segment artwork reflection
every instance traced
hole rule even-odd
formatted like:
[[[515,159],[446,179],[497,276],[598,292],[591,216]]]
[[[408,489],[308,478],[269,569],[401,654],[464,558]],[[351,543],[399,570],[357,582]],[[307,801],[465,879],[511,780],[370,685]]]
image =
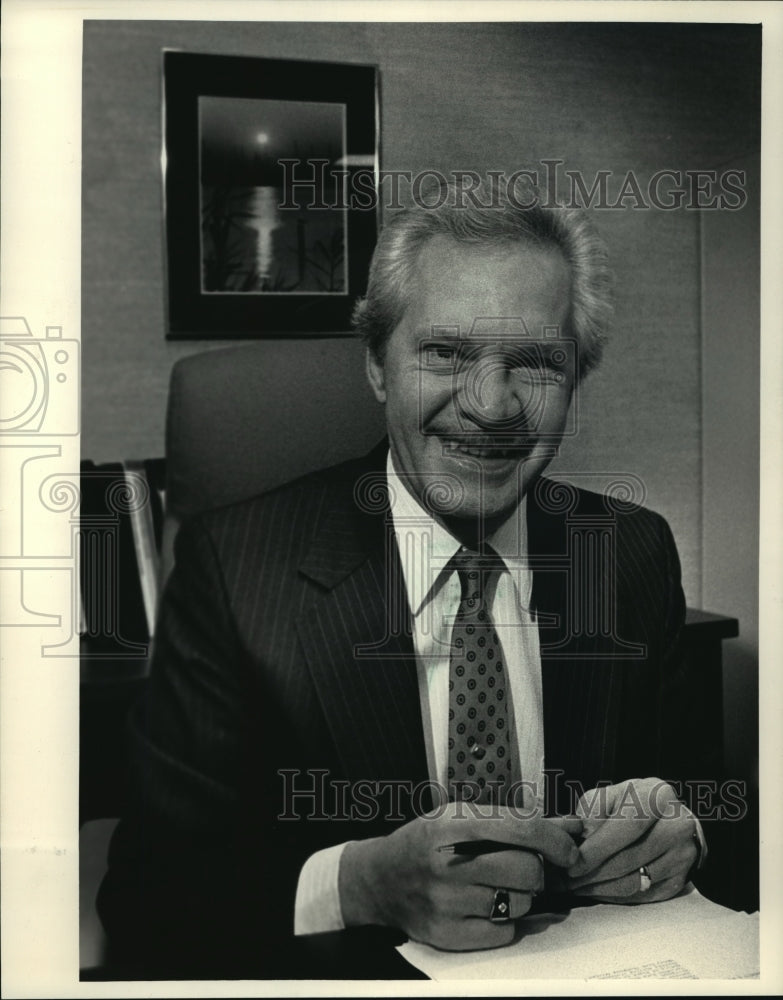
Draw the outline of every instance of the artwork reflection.
[[[200,146],[201,293],[344,294],[347,288],[346,216],[334,174],[345,167],[345,104],[202,96],[198,97]],[[313,176],[318,172],[317,194],[312,186],[290,184],[289,179]],[[301,160],[295,171],[286,170],[281,160]]]

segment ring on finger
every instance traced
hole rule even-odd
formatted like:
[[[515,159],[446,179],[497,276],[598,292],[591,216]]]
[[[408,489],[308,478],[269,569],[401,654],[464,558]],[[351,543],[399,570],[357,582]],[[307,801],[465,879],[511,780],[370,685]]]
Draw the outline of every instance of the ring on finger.
[[[649,870],[647,866],[641,866],[638,871],[640,878],[640,883],[639,892],[645,893],[651,889],[653,882]]]
[[[492,906],[489,918],[493,923],[504,923],[510,920],[510,899],[508,891],[504,889],[498,888],[494,892]]]

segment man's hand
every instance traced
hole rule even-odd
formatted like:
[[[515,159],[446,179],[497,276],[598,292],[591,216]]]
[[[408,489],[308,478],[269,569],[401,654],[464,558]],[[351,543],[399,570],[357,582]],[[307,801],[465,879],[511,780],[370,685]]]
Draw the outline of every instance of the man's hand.
[[[399,928],[412,938],[450,951],[497,947],[511,942],[515,931],[514,920],[527,914],[534,895],[545,887],[542,858],[563,869],[575,863],[579,855],[573,839],[583,831],[581,819],[520,818],[504,807],[496,807],[491,814],[467,803],[451,803],[442,815],[418,817],[384,837],[347,844],[340,863],[339,888],[345,925],[378,924]],[[508,848],[475,857],[437,851],[441,846],[481,839],[507,844]],[[511,918],[507,923],[492,923],[489,918],[497,888],[509,891]]]
[[[590,897],[601,902],[634,904],[664,900],[676,895],[683,887],[698,853],[694,837],[696,821],[690,812],[677,798],[671,786],[655,778],[633,780],[587,792],[579,801],[577,811],[584,823],[584,840],[580,847],[578,861],[568,869],[563,887],[577,895]],[[641,866],[645,867],[653,885],[642,892]]]

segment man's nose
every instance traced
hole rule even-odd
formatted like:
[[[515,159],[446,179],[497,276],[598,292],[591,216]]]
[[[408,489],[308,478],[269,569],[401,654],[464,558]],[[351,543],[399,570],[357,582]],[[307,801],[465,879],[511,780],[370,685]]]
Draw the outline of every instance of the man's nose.
[[[525,423],[524,400],[520,398],[518,384],[505,359],[490,356],[474,361],[461,376],[455,400],[462,415],[485,427],[516,429]]]

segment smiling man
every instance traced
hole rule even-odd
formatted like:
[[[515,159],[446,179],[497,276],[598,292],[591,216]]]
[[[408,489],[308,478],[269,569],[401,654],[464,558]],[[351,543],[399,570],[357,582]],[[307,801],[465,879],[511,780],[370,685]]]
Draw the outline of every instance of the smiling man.
[[[388,926],[444,949],[489,948],[510,942],[539,894],[553,890],[604,901],[640,903],[668,898],[682,889],[704,848],[699,825],[665,780],[692,774],[687,720],[692,690],[677,653],[684,608],[677,554],[666,522],[641,508],[543,478],[564,434],[575,432],[574,398],[581,380],[598,361],[609,310],[605,253],[583,217],[567,210],[522,207],[502,190],[483,208],[451,189],[438,208],[405,210],[385,228],[374,256],[367,296],[356,308],[355,325],[366,341],[368,378],[387,415],[388,439],[369,455],[195,520],[179,533],[176,567],[161,608],[149,692],[132,719],[132,804],[116,835],[99,909],[116,947],[150,974],[280,976],[276,960],[292,937],[365,925]]]
[[[551,360],[559,341],[552,339],[536,343],[544,331],[565,337],[570,315],[571,272],[561,252],[554,246],[541,248],[518,242],[486,246],[459,243],[447,236],[434,236],[419,252],[416,272],[409,286],[405,311],[379,359],[377,349],[368,354],[368,374],[377,399],[385,405],[393,466],[421,497],[423,487],[441,478],[460,483],[461,498],[448,517],[458,535],[500,525],[551,460],[565,427],[576,376],[574,351],[564,355],[558,365]],[[436,340],[435,333],[458,332]]]

